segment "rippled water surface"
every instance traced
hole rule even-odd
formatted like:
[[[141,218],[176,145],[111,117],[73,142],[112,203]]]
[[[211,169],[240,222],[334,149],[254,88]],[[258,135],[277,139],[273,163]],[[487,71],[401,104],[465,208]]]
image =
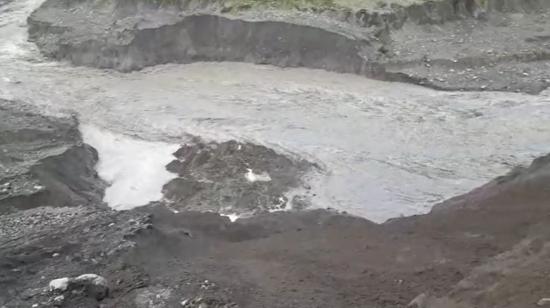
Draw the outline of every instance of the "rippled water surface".
[[[391,217],[427,212],[433,204],[451,196],[465,192],[508,170],[513,165],[526,163],[536,156],[550,151],[550,90],[538,96],[506,93],[441,92],[410,85],[369,80],[361,77],[304,69],[288,69],[232,63],[200,63],[189,65],[164,65],[128,74],[72,66],[43,59],[32,44],[26,42],[25,18],[41,2],[36,0],[16,0],[0,7],[0,98],[20,100],[40,106],[44,112],[76,112],[84,124],[150,141],[174,143],[181,143],[189,133],[213,140],[239,139],[258,143],[317,162],[324,170],[308,179],[316,195],[314,202],[315,206],[339,208],[380,222]]]

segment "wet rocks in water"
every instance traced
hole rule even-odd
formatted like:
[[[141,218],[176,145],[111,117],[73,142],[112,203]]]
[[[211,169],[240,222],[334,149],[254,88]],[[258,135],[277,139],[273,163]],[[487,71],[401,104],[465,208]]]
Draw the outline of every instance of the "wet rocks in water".
[[[167,166],[168,170],[178,174],[178,177],[165,185],[163,191],[166,198],[171,203],[171,207],[179,209],[210,211],[225,213],[247,213],[289,208],[285,194],[291,189],[303,185],[302,177],[315,166],[305,160],[288,157],[263,146],[233,141],[221,143],[205,143],[198,141],[185,145],[174,154],[178,158]]]

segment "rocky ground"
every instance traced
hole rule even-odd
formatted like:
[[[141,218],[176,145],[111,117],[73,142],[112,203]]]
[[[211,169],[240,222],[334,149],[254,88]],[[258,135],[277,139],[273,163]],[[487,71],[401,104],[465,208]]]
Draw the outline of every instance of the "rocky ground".
[[[166,200],[170,205],[172,209],[179,210],[211,211],[232,214],[251,214],[261,212],[306,207],[309,202],[308,194],[295,194],[291,201],[287,196],[290,189],[304,186],[302,179],[305,174],[316,166],[304,160],[287,157],[265,147],[249,143],[243,143],[232,141],[221,143],[203,143],[198,138],[195,142],[185,145],[174,154],[175,158],[167,167],[169,171],[178,174],[177,178],[166,184],[163,189]]]
[[[75,64],[130,71],[161,63],[186,63],[200,61],[240,61],[289,67],[304,67],[358,74],[378,79],[410,82],[445,90],[490,90],[538,93],[549,86],[550,32],[550,2],[543,0],[520,1],[516,0],[491,0],[383,1],[376,3],[372,1],[283,2],[255,1],[126,1],[108,2],[99,0],[79,1],[48,0],[29,17],[29,35],[46,56],[70,61]]]
[[[534,307],[547,305],[550,248],[549,244],[550,156],[541,157],[525,168],[518,168],[471,192],[439,204],[427,215],[394,219],[379,225],[360,218],[325,210],[318,210],[265,213],[232,222],[219,214],[173,210],[173,203],[159,203],[128,211],[113,211],[100,202],[103,184],[91,167],[95,161],[94,150],[81,143],[74,117],[39,115],[20,102],[3,101],[2,166],[16,171],[1,173],[3,183],[17,183],[3,193],[2,206],[10,208],[0,218],[0,306],[7,307],[387,307],[423,307],[440,308],[463,307]],[[168,166],[193,180],[237,172],[242,175],[242,159],[257,146],[232,142],[219,145],[198,142],[175,152],[176,161]],[[298,179],[278,176],[276,170],[300,170],[309,165],[274,155],[268,148],[259,151],[270,159],[249,167],[259,172],[268,172],[275,179],[293,182]],[[222,177],[219,186],[206,188],[213,195],[200,194],[194,199],[217,204],[217,192],[225,190]],[[22,183],[31,183],[55,198],[31,198],[38,192],[18,188],[27,186]],[[52,160],[59,162],[54,169],[38,169],[49,174],[40,178],[31,171]],[[92,154],[75,165],[73,151]],[[13,139],[13,132],[30,137]],[[18,203],[9,200],[23,198]],[[247,148],[236,151],[239,145]]]

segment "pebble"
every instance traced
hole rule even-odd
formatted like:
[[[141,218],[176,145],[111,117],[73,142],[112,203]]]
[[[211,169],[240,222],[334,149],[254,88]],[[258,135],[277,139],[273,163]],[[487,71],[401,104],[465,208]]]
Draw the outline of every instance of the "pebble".
[[[55,279],[51,281],[50,282],[48,286],[50,291],[63,291],[67,290],[69,282],[69,278],[65,277],[63,278],[61,278]]]
[[[61,306],[63,303],[65,299],[66,298],[62,295],[58,295],[60,296],[56,296],[53,300],[54,307],[55,306]]]
[[[550,306],[550,298],[542,298],[537,302],[537,306]]]

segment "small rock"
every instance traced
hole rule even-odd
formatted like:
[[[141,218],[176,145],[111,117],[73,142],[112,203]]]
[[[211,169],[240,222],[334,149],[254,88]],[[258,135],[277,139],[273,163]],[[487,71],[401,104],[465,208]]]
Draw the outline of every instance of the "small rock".
[[[49,283],[49,290],[53,292],[54,291],[59,291],[63,292],[69,290],[69,289],[73,291],[82,290],[89,296],[98,299],[96,300],[101,300],[108,296],[109,290],[108,284],[106,279],[98,275],[94,274],[85,274],[74,278],[61,278],[53,280]]]
[[[62,305],[65,299],[66,298],[62,295],[58,295],[60,296],[56,296],[53,300],[53,305],[57,307]]]
[[[88,295],[97,299],[97,300],[101,300],[108,296],[109,288],[108,283],[106,279],[98,275],[94,274],[85,274],[80,276],[79,276],[74,279],[74,283],[83,287]]]
[[[425,293],[421,293],[421,294],[414,298],[407,306],[407,308],[427,308],[427,305],[428,297]]]
[[[550,298],[542,298],[537,302],[537,306],[550,306]]]
[[[67,290],[69,283],[69,278],[65,277],[63,278],[55,279],[49,282],[49,290],[52,291],[63,291]]]

